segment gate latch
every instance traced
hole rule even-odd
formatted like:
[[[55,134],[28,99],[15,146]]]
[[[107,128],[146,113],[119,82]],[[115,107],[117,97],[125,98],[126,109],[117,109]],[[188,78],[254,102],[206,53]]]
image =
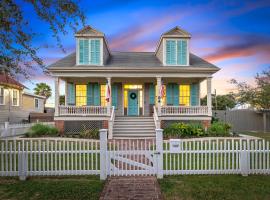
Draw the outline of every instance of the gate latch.
[[[160,155],[160,152],[154,152],[155,155]]]

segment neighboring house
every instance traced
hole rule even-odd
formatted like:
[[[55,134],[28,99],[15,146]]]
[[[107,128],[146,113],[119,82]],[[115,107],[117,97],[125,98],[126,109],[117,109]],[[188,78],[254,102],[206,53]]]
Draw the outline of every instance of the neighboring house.
[[[24,92],[25,86],[20,83],[6,74],[1,72],[0,77],[0,122],[2,123],[7,121],[11,123],[16,123],[28,120],[30,112],[39,113],[44,113],[44,105],[45,97],[35,95]]]
[[[155,128],[163,128],[173,121],[200,121],[207,127],[210,123],[212,115],[211,102],[211,83],[212,75],[219,70],[219,68],[197,56],[191,53],[189,46],[191,35],[178,27],[176,27],[161,35],[155,52],[114,52],[109,49],[109,45],[103,33],[88,26],[75,34],[76,40],[76,52],[71,54],[49,66],[49,70],[51,74],[55,79],[55,118],[56,124],[61,131],[66,132],[78,132],[84,129],[103,128],[109,128],[109,137],[151,137],[155,136]],[[205,80],[207,81],[207,106],[200,106],[200,83]],[[65,103],[64,107],[59,105],[59,83],[60,79],[65,81]],[[106,102],[106,92],[107,84],[111,89],[110,96],[112,101]],[[162,97],[159,91],[162,86],[164,93]]]

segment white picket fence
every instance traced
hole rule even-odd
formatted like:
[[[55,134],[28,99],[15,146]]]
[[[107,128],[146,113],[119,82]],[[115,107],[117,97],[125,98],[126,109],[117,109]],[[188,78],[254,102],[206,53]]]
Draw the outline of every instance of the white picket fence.
[[[55,138],[25,139],[21,138],[0,140],[0,176],[19,176],[22,181],[28,176],[76,175],[100,174],[100,179],[105,179],[109,176],[151,175],[155,175],[160,179],[164,175],[187,174],[240,174],[244,175],[253,174],[270,174],[270,144],[264,140],[260,139],[246,138],[207,138],[185,139],[178,141],[174,141],[174,145],[168,140],[163,140],[161,128],[156,130],[156,139],[137,139],[107,140],[107,129],[102,129],[100,132],[100,140]]]
[[[28,123],[14,124],[10,124],[7,122],[5,122],[4,126],[1,126],[0,129],[0,138],[6,137],[10,137],[19,136],[25,134],[31,127],[37,123],[38,122],[32,123]],[[39,122],[39,123],[47,125],[54,126],[55,124],[55,122]]]

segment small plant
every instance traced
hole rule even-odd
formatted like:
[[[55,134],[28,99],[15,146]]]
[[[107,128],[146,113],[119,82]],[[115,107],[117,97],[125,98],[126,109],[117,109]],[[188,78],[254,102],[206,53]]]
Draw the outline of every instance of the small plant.
[[[28,137],[33,137],[50,136],[54,136],[58,135],[58,129],[54,127],[49,126],[49,125],[40,124],[36,124],[32,126],[29,131],[25,134],[27,138]]]
[[[215,122],[213,123],[212,123],[208,130],[209,131],[207,131],[210,136],[228,136],[230,135],[231,125],[227,123],[221,122]]]
[[[80,138],[93,139],[99,139],[99,130],[97,129],[93,129],[95,130],[83,130],[80,134],[79,132],[79,136]]]

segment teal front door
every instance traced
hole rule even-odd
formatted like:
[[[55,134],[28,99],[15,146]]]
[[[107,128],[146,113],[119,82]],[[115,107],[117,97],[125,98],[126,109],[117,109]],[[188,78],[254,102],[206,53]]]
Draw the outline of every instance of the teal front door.
[[[128,93],[128,115],[133,116],[137,116],[138,114],[138,98],[139,100],[138,94],[138,90],[129,90]]]

